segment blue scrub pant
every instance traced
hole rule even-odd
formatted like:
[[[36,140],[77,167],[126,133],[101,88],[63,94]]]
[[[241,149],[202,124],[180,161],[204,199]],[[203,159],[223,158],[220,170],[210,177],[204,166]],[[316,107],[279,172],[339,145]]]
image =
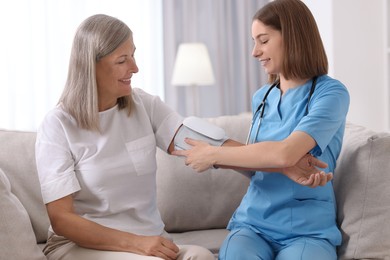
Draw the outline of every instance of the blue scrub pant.
[[[326,240],[307,237],[298,238],[291,242],[284,244],[274,242],[267,240],[260,235],[249,229],[236,229],[231,231],[223,243],[220,250],[219,255],[219,260],[275,260],[314,260],[337,260],[336,248]]]

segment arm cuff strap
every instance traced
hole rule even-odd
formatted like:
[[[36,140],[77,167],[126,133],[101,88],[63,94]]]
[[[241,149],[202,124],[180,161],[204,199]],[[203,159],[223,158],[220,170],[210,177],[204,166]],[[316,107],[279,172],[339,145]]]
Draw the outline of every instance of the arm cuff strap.
[[[174,139],[175,150],[186,150],[191,149],[191,145],[187,144],[184,140],[186,138],[191,138],[191,139],[204,141],[214,146],[221,146],[228,138],[225,133],[224,129],[221,128],[203,119],[196,117],[189,117],[183,120],[183,124],[178,131]]]

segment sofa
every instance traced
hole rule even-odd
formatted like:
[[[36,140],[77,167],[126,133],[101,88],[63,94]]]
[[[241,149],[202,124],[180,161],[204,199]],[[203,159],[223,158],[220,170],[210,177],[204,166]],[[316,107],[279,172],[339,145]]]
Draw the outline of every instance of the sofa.
[[[338,210],[337,220],[343,235],[343,243],[338,249],[339,259],[390,259],[390,226],[388,222],[390,218],[390,133],[379,133],[349,122],[346,127],[343,146],[335,173],[334,184]],[[220,169],[211,169],[202,173],[197,173],[184,165],[182,158],[171,156],[159,150],[156,155],[158,163],[157,182],[158,205],[167,230],[177,244],[196,244],[208,248],[217,256],[221,244],[228,232],[225,228],[232,214],[246,191],[249,181],[247,177],[232,170]],[[0,136],[0,259],[25,260],[46,260],[41,251],[46,240],[49,221],[41,196],[34,155],[35,133],[31,132],[6,130],[2,129]],[[211,122],[223,127],[232,139],[245,141],[252,115],[245,113],[237,115],[208,118]]]

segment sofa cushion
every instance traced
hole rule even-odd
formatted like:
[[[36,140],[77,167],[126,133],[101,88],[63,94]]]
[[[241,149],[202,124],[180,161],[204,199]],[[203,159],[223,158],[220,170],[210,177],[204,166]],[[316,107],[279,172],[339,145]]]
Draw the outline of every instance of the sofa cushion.
[[[0,153],[0,168],[2,168],[7,176],[11,184],[13,194],[15,194],[29,214],[32,225],[36,236],[37,242],[45,242],[47,238],[47,233],[49,225],[49,219],[47,215],[46,210],[41,197],[40,186],[37,173],[35,161],[35,145],[36,133],[32,132],[12,131],[0,130],[0,142],[1,146]]]
[[[376,133],[363,127],[349,123],[346,127],[343,146],[342,150],[335,173],[334,185],[338,207],[338,220],[343,236],[343,243],[338,252],[341,259],[386,259],[390,257],[390,226],[388,223],[390,216],[390,134],[386,133]]]
[[[36,239],[34,234],[28,214],[23,206],[16,196],[11,191],[11,185],[8,179],[2,170],[0,168],[0,231],[1,229],[0,238],[0,245],[1,259],[21,259],[42,260],[46,258],[36,243]]]
[[[241,174],[231,170],[217,169],[211,169],[201,173],[197,173],[189,167],[185,166],[183,158],[168,155],[160,150],[158,150],[157,155],[157,195],[159,209],[168,232],[179,232],[195,230],[225,228],[232,214],[239,204],[249,185],[249,179]],[[225,116],[209,119],[209,121],[224,128],[228,136],[236,140],[244,142],[251,120],[250,114],[233,116]]]

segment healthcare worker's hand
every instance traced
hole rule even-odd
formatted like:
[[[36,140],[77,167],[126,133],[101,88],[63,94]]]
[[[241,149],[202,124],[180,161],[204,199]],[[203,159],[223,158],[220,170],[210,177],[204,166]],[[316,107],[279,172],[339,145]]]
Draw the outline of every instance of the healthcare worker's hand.
[[[207,143],[202,141],[186,138],[186,142],[192,146],[192,149],[188,150],[176,150],[171,153],[172,155],[181,156],[185,156],[185,162],[186,166],[189,166],[198,172],[202,172],[213,167],[214,163],[207,154],[208,154],[208,149],[214,149],[215,147],[210,145]]]
[[[302,185],[314,188],[320,186],[324,186],[329,181],[333,179],[333,173],[326,173],[318,169],[317,167],[322,168],[326,168],[327,164],[321,161],[309,154],[307,154],[299,160],[297,164],[291,167],[285,168],[281,172],[294,181]]]

